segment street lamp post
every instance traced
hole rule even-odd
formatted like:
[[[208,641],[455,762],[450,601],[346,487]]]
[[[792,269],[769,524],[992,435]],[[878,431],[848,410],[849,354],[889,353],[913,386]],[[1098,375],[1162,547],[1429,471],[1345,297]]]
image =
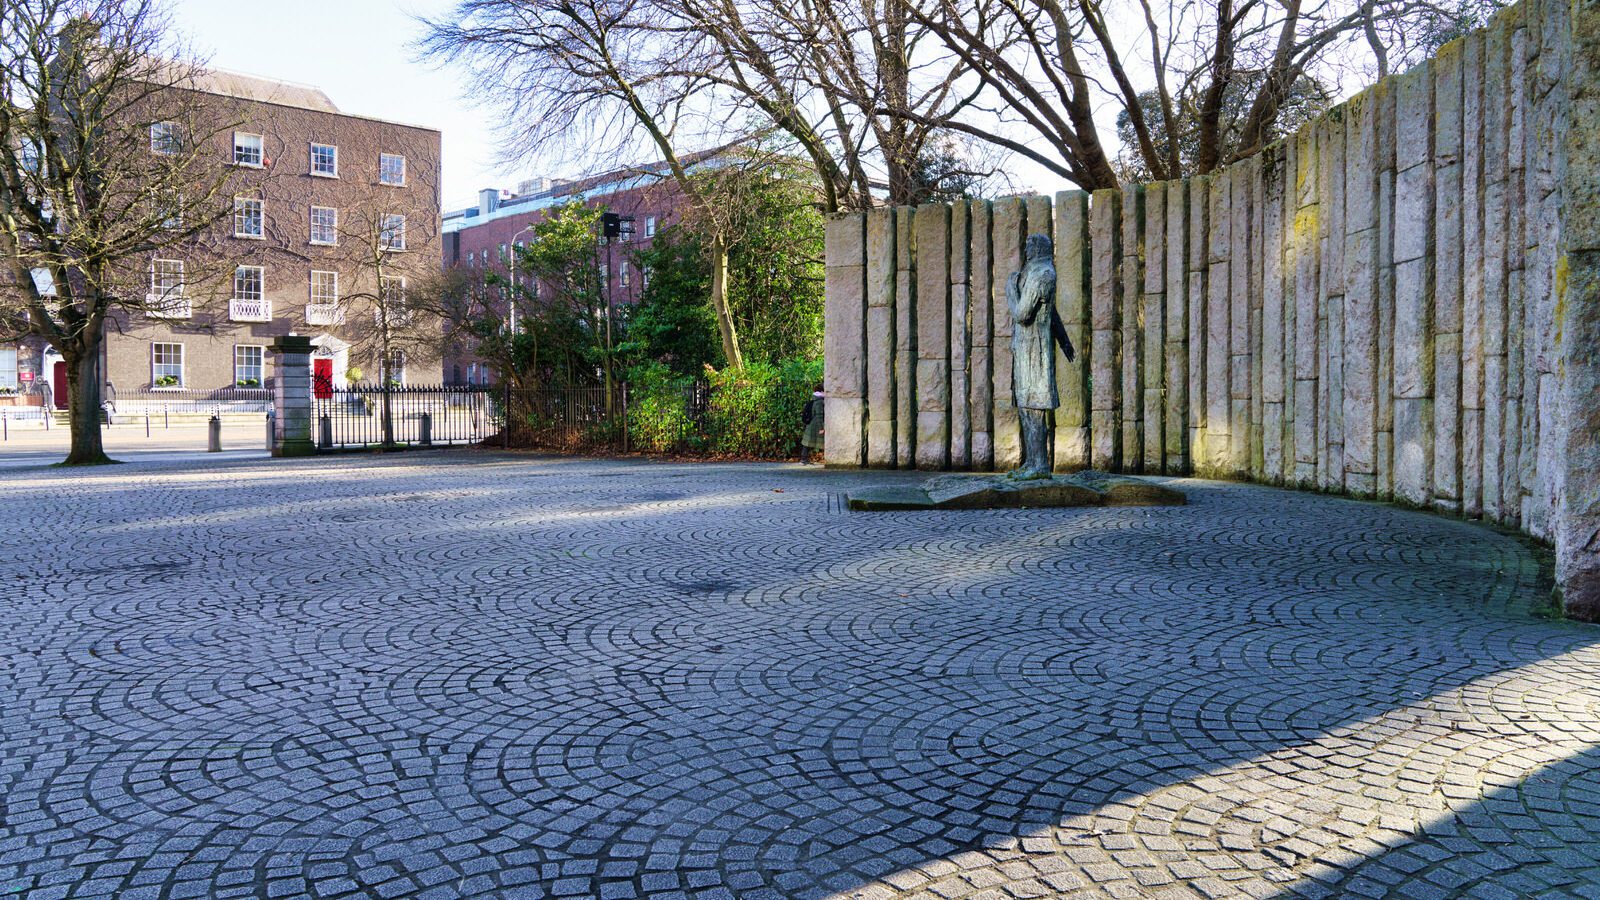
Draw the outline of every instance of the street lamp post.
[[[612,245],[616,239],[624,235],[633,235],[635,218],[606,211],[602,216],[602,234],[605,239],[606,249],[605,289],[606,293],[606,356],[607,392],[606,401],[608,412],[611,408],[613,388],[611,383],[614,364],[613,356],[614,350],[613,327],[612,323],[615,315],[612,263]]]
[[[530,224],[513,235],[509,251],[509,258],[507,262],[509,272],[511,292],[508,301],[508,329],[510,336],[514,339],[517,333],[517,318],[516,314],[517,292],[517,252],[518,240],[522,235],[534,230],[535,226]]]

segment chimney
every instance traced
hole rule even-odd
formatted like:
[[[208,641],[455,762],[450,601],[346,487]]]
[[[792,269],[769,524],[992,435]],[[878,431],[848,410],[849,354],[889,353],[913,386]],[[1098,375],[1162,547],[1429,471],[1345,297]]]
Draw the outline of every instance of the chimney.
[[[500,191],[495,188],[488,188],[480,191],[479,212],[480,216],[487,216],[499,209],[500,201]]]

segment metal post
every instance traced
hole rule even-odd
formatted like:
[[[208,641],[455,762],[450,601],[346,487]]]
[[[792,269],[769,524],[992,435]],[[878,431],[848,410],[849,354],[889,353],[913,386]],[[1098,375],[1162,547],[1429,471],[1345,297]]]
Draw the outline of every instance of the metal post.
[[[333,434],[332,421],[329,415],[323,414],[319,420],[319,447],[325,450],[333,448]]]
[[[612,244],[616,238],[608,237],[606,243],[606,258],[607,264],[605,284],[606,290],[606,354],[605,409],[608,414],[612,412],[616,380],[613,329],[614,311],[614,275],[612,267]]]
[[[151,437],[151,428],[150,417],[147,409],[145,417],[146,421],[146,435],[147,439]]]
[[[419,415],[419,442],[421,446],[428,447],[432,445],[432,416],[431,412],[424,412]]]
[[[169,412],[169,406],[163,403],[163,409],[164,429],[170,429]]]
[[[269,407],[266,416],[266,434],[265,447],[270,451],[274,445],[274,427],[276,415],[275,409]]]
[[[221,417],[215,414],[209,418],[208,427],[208,452],[220,452],[222,448],[221,445]]]

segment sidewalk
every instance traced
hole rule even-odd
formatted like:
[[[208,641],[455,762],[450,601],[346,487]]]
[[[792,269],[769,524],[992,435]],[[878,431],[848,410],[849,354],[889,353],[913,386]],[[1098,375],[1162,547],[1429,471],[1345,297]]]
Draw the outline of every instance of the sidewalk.
[[[117,459],[149,459],[181,457],[196,454],[218,459],[219,454],[207,454],[208,430],[205,424],[185,424],[162,428],[157,421],[147,430],[144,422],[101,427],[107,454]],[[32,465],[57,462],[65,456],[69,446],[69,430],[63,424],[46,429],[37,424],[9,422],[0,442],[0,466]],[[225,422],[221,435],[222,457],[267,456],[264,416],[253,423]]]

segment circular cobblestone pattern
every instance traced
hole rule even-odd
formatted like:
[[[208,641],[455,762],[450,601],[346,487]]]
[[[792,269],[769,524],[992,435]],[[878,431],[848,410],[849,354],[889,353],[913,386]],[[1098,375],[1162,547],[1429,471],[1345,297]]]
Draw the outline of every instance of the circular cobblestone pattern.
[[[903,475],[827,473],[795,467],[580,460],[463,453],[0,472],[0,897],[249,897],[947,898],[1275,896],[1532,897],[1600,894],[1600,629],[1535,617],[1546,588],[1537,562],[1519,541],[1470,524],[1373,504],[1238,485],[1185,482],[1192,504],[1181,508],[855,514],[839,510],[837,492]]]

